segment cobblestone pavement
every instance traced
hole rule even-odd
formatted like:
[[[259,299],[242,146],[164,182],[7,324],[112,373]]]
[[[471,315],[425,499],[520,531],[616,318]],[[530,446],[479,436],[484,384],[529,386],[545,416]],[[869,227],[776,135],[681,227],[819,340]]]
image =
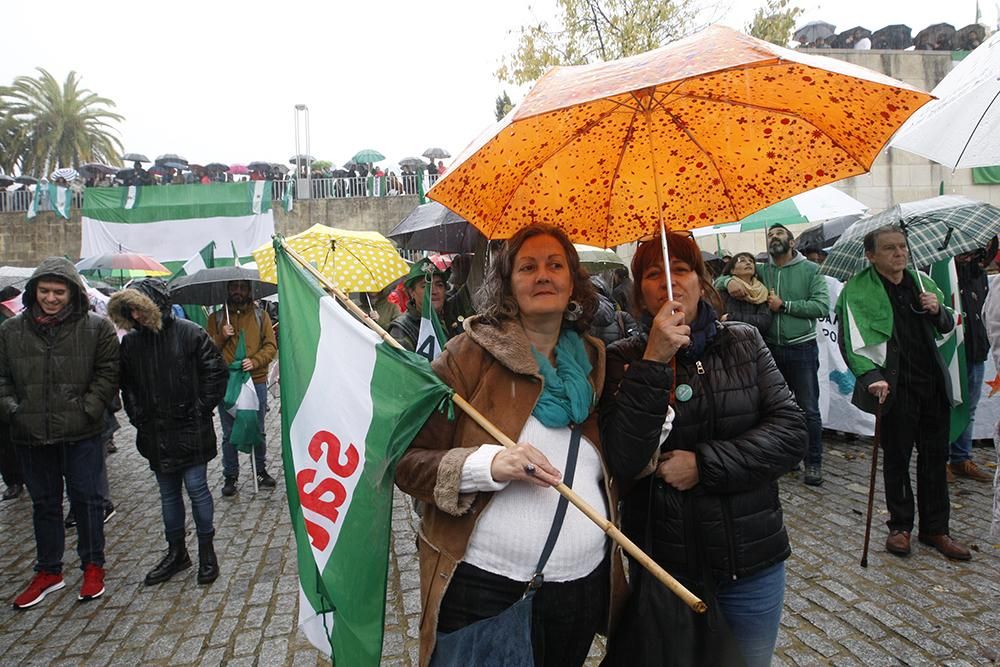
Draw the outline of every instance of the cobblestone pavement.
[[[157,563],[165,549],[155,479],[133,447],[134,432],[126,426],[117,436],[119,451],[109,457],[110,481],[118,513],[107,525],[107,592],[100,600],[79,604],[75,598],[80,582],[73,530],[68,531],[65,563],[67,586],[30,610],[17,612],[6,606],[30,579],[34,550],[28,498],[0,503],[0,664],[80,665],[183,664],[214,665],[314,665],[327,663],[296,630],[297,582],[292,533],[283,488],[254,494],[246,456],[238,494],[233,498],[220,497],[221,461],[217,459],[208,467],[216,504],[217,547],[223,575],[212,586],[196,586],[194,567],[161,586],[144,587],[144,574]],[[952,534],[975,549],[972,563],[952,563],[915,541],[913,555],[900,559],[884,552],[885,516],[880,476],[869,568],[859,567],[871,445],[828,438],[824,484],[821,488],[805,487],[794,473],[783,478],[781,494],[794,551],[787,565],[785,610],[774,665],[990,664],[999,660],[1000,636],[1000,547],[989,540],[990,485],[963,480],[952,485]],[[383,664],[416,665],[419,601],[414,518],[403,495],[396,494]],[[278,410],[268,414],[270,473],[280,479]],[[975,448],[981,466],[993,460],[993,448]],[[588,665],[600,662],[601,643],[596,642]],[[188,548],[197,549],[189,517]]]

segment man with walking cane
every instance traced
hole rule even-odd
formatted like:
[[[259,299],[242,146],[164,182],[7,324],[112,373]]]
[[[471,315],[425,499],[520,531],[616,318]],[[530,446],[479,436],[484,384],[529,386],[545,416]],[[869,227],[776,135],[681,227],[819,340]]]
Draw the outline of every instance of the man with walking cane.
[[[857,380],[852,401],[859,409],[878,415],[876,428],[884,455],[883,474],[889,517],[886,550],[901,557],[910,553],[910,536],[914,521],[914,501],[908,464],[915,444],[917,451],[917,505],[919,512],[919,541],[933,547],[950,559],[970,560],[970,551],[949,536],[949,498],[945,472],[948,450],[950,400],[953,390],[935,340],[954,329],[954,315],[943,303],[943,294],[929,276],[907,268],[909,254],[905,235],[898,226],[888,226],[872,231],[864,237],[865,255],[871,265],[846,283],[836,305],[842,354]]]
[[[266,470],[266,442],[264,438],[264,420],[267,409],[267,378],[268,368],[276,353],[277,349],[271,320],[266,311],[256,305],[252,298],[250,281],[230,281],[227,285],[227,304],[209,318],[207,330],[214,343],[221,351],[227,365],[232,363],[236,355],[239,342],[242,338],[245,344],[245,357],[242,364],[243,371],[250,372],[258,401],[258,424],[261,436],[260,442],[253,451],[256,482],[260,487],[273,488],[276,483]],[[224,484],[222,490],[223,497],[236,494],[239,473],[238,451],[230,440],[235,417],[221,405],[219,412],[223,430],[222,452]]]

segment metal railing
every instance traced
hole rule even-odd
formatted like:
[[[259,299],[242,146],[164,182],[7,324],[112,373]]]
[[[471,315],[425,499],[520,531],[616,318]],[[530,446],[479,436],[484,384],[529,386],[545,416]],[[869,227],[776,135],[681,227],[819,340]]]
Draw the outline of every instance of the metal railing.
[[[20,190],[11,192],[0,189],[0,212],[26,212],[29,208],[36,193],[28,190]],[[43,191],[39,200],[38,211],[53,211],[47,192]],[[83,204],[83,192],[71,192],[71,208],[81,208]]]
[[[424,175],[405,175],[401,176],[326,178],[299,179],[299,188],[303,189],[308,181],[311,191],[308,198],[315,199],[334,199],[358,197],[385,197],[420,194],[420,186],[418,179]],[[8,191],[0,189],[0,212],[27,212],[35,193],[28,190]],[[290,180],[272,181],[272,201],[283,201]],[[71,208],[82,208],[86,190],[72,193]],[[38,211],[48,211],[52,210],[46,191],[43,190],[39,203]],[[431,174],[424,182],[424,191],[439,179],[438,174]],[[305,193],[297,193],[293,192],[294,199],[301,199]],[[145,186],[146,187],[170,187],[169,185]]]

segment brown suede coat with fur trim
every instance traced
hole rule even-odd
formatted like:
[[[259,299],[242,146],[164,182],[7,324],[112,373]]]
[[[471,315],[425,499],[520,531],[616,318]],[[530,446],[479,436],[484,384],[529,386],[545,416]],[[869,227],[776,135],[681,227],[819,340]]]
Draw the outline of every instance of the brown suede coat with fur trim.
[[[485,443],[492,443],[496,440],[465,414],[457,410],[454,422],[439,413],[433,413],[401,459],[396,470],[396,483],[402,490],[425,504],[418,539],[422,609],[420,632],[420,665],[427,665],[434,650],[440,605],[457,565],[461,562],[478,519],[494,495],[490,492],[459,494],[461,472],[465,459]],[[434,371],[502,431],[516,441],[536,404],[542,389],[542,378],[526,337],[518,321],[506,321],[497,326],[485,324],[476,316],[465,321],[466,332],[448,342],[446,349],[433,363]],[[590,378],[598,395],[604,384],[605,353],[603,343],[590,336],[583,336],[593,369]],[[619,609],[626,591],[620,551],[616,548],[613,554],[611,571],[612,609]],[[618,489],[605,466],[604,481],[608,515],[617,524]],[[583,435],[600,450],[597,414],[595,410],[583,425]]]

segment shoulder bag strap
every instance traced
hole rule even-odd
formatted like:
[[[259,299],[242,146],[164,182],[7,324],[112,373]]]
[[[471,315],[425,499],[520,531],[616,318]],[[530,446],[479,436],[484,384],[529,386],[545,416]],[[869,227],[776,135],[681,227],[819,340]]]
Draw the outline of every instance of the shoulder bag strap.
[[[568,504],[568,499],[564,496],[560,495],[552,524],[540,557],[535,569],[535,573],[530,582],[528,588],[529,593],[540,587],[544,582],[543,569],[553,550],[562,527]],[[573,482],[577,461],[582,430],[580,425],[573,425],[563,481],[566,486],[571,487]]]

